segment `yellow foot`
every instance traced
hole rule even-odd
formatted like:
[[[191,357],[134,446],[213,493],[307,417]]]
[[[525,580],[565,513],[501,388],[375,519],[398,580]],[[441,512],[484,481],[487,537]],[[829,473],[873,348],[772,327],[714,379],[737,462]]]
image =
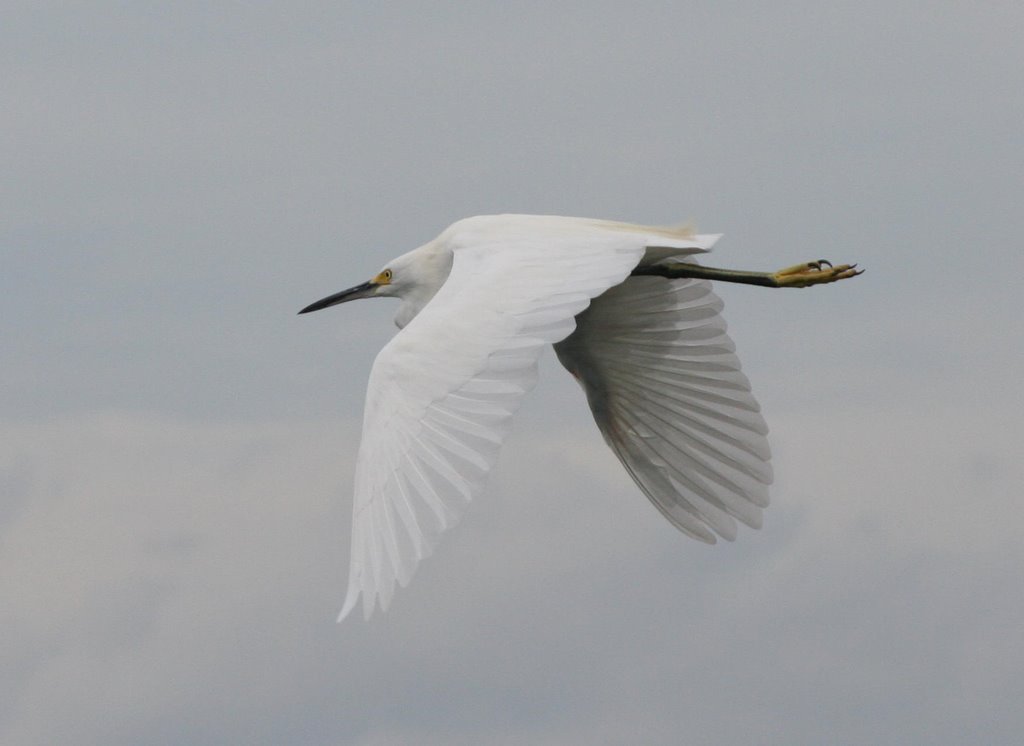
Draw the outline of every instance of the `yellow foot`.
[[[833,266],[828,260],[819,260],[804,263],[780,270],[772,274],[779,287],[808,287],[813,285],[829,283],[857,276],[864,270],[856,270],[856,264],[844,264]]]

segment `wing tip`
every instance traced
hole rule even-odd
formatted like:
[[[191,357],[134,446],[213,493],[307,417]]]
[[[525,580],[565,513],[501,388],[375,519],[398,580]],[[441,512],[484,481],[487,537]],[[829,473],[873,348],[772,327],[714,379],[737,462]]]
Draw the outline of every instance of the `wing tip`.
[[[354,586],[350,584],[343,606],[337,618],[336,623],[340,624],[345,620],[357,604],[360,593]],[[367,621],[372,613],[372,607],[365,608],[365,617]]]

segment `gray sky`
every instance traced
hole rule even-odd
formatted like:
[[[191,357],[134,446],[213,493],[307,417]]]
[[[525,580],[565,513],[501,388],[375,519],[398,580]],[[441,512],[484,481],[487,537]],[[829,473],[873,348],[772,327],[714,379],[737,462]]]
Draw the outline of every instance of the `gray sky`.
[[[731,744],[1013,744],[1024,731],[1024,619],[1021,402],[1024,151],[1024,7],[1020,3],[870,2],[847,3],[401,3],[209,4],[10,3],[0,30],[0,360],[0,741],[12,744]],[[768,270],[813,257],[860,262],[869,272],[855,282],[798,292],[720,286],[733,336],[771,427],[777,480],[764,529],[709,548],[684,538],[653,510],[602,443],[576,386],[549,354],[484,496],[383,616],[334,625],[347,574],[351,478],[366,378],[376,351],[393,332],[391,303],[364,303],[298,318],[299,307],[365,278],[464,215],[493,212],[545,212],[668,224],[691,218],[706,232],[724,232],[714,264]]]

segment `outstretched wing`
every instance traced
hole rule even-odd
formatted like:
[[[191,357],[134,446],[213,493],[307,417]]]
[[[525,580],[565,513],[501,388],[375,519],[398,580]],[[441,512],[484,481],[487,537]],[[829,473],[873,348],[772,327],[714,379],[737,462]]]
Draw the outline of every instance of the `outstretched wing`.
[[[594,300],[578,318],[576,332],[554,347],[564,366],[582,383],[599,430],[637,484],[672,524],[691,537],[714,544],[716,533],[731,541],[736,536],[736,519],[751,527],[760,527],[762,510],[768,503],[768,486],[772,479],[766,425],[740,366],[720,312],[723,305],[706,281],[639,276],[631,277]]]
[[[576,223],[536,220],[494,237],[487,223],[474,218],[460,231],[442,233],[454,254],[450,276],[434,298],[378,355],[370,375],[361,443],[356,469],[351,563],[348,592],[339,620],[349,614],[362,594],[365,617],[369,617],[378,602],[386,610],[397,584],[407,585],[421,559],[429,555],[440,533],[455,523],[464,504],[480,491],[523,395],[535,384],[538,357],[544,345],[563,339],[575,329],[574,317],[596,297],[628,276],[642,258],[647,245],[690,247],[692,253],[703,249],[680,236],[651,236],[618,225],[613,229],[589,221]]]

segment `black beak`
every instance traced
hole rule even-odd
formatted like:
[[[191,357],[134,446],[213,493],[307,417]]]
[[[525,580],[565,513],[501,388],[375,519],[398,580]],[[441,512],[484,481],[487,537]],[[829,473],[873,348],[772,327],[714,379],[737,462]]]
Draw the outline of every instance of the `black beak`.
[[[299,314],[303,314],[324,309],[325,308],[349,301],[369,297],[378,286],[375,282],[369,281],[364,283],[331,295],[309,305],[298,312]]]

